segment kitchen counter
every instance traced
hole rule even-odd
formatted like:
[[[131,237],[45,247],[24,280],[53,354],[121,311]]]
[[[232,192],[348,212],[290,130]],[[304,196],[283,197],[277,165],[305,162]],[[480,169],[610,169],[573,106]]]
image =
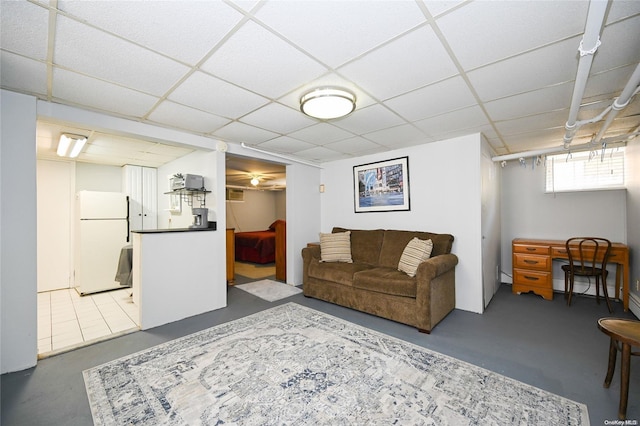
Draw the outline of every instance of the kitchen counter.
[[[189,232],[212,231],[216,231],[216,226],[215,224],[207,228],[173,228],[157,229],[135,230],[130,232],[144,234],[162,233],[181,232]]]
[[[216,230],[212,228],[173,228],[162,230],[133,231],[133,293],[134,301],[140,308],[140,327],[144,330],[203,313],[226,307],[227,299],[226,270],[214,260],[225,256],[225,235],[215,232],[199,232]]]

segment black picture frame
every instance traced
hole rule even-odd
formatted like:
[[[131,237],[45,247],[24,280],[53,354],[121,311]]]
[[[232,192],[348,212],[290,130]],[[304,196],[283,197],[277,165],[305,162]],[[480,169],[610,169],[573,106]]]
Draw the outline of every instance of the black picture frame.
[[[355,213],[401,211],[410,211],[410,197],[409,174],[408,156],[388,160],[353,166],[354,206]]]

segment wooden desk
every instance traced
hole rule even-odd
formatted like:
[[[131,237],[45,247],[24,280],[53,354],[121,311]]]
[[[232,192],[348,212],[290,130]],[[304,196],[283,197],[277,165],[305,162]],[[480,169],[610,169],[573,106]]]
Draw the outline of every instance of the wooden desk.
[[[517,294],[532,291],[548,300],[552,300],[553,294],[552,259],[568,259],[564,240],[514,239],[512,243],[513,269],[513,279],[512,292]],[[615,290],[615,298],[620,300],[620,288],[622,288],[622,298],[624,311],[628,311],[629,301],[629,248],[623,243],[612,243],[609,262],[616,265]]]

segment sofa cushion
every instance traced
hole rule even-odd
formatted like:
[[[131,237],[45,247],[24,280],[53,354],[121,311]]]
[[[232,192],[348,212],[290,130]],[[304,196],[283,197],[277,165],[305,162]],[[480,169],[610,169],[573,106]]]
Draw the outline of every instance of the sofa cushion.
[[[417,293],[417,285],[415,277],[410,277],[403,272],[399,271],[395,268],[385,268],[380,267],[376,268],[372,268],[355,273],[353,281],[353,287],[361,289],[385,294],[415,298]]]
[[[308,272],[308,276],[314,278],[322,280],[334,282],[345,285],[352,286],[354,274],[360,271],[370,268],[369,266],[357,263],[343,263],[339,262],[327,263],[321,263],[316,259],[312,259],[309,265]]]
[[[351,253],[353,261],[357,263],[363,263],[374,266],[378,266],[380,251],[385,231],[381,229],[373,230],[350,230],[338,227],[334,227],[332,232],[336,233],[350,231],[351,233]]]
[[[352,263],[351,248],[350,231],[327,234],[320,233],[321,259],[322,262],[341,262]]]
[[[430,257],[433,248],[433,244],[431,240],[422,240],[414,237],[407,245],[404,249],[398,265],[398,270],[404,272],[411,277],[415,276],[419,264],[426,260]]]
[[[389,267],[396,269],[398,265],[404,249],[409,242],[415,237],[424,240],[432,239],[433,244],[432,257],[442,254],[450,253],[453,241],[453,236],[448,234],[437,234],[426,232],[410,231],[386,230],[384,236],[380,253],[379,266]]]

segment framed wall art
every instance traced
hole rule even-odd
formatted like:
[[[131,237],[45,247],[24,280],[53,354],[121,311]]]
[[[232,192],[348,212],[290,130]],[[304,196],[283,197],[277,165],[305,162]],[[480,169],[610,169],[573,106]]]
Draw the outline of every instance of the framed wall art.
[[[354,201],[356,213],[367,212],[410,211],[408,156],[394,159],[361,165],[353,166]]]

